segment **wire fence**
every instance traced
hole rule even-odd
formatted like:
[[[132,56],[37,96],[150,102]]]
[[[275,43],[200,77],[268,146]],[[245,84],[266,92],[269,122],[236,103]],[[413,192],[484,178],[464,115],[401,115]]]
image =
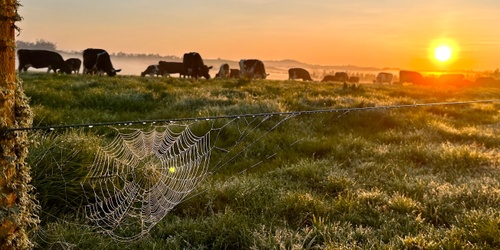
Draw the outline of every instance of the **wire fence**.
[[[272,116],[293,115],[319,114],[324,113],[340,113],[344,114],[352,112],[379,110],[399,109],[408,108],[417,108],[439,106],[446,106],[489,103],[493,103],[500,102],[500,99],[491,99],[489,100],[457,101],[455,102],[441,102],[429,103],[409,104],[393,105],[350,108],[324,109],[316,110],[299,111],[279,112],[264,113],[244,114],[229,115],[200,117],[187,118],[165,119],[144,120],[132,121],[123,121],[98,123],[76,124],[45,126],[24,127],[16,128],[9,128],[4,131],[7,133],[17,131],[50,130],[51,131],[60,129],[77,128],[88,128],[108,126],[126,126],[142,124],[144,125],[151,124],[159,124],[164,123],[166,124],[180,122],[187,122],[207,120],[230,119],[252,117]]]

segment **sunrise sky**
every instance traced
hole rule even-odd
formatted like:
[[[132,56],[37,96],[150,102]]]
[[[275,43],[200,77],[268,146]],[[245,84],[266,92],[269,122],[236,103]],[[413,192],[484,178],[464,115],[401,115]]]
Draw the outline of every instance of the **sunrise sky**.
[[[417,70],[492,70],[500,67],[500,29],[496,28],[500,21],[500,0],[376,0],[206,0],[202,1],[186,0],[181,1],[161,0],[21,0],[22,7],[18,10],[25,20],[17,24],[22,30],[17,40],[34,42],[39,39],[55,42],[59,50],[73,50],[80,51],[89,47],[102,48],[110,52],[143,53],[155,53],[180,56],[185,52],[198,51],[204,58],[237,60],[245,58],[256,58],[264,60],[292,59],[311,64],[330,65],[348,65],[403,68]],[[434,48],[444,44],[451,49],[451,58],[443,63],[434,58]]]

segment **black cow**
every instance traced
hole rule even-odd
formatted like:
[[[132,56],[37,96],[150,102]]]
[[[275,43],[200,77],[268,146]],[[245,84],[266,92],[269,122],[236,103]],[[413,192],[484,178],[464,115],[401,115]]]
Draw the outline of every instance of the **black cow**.
[[[184,63],[182,62],[173,62],[159,61],[159,65],[158,63],[159,71],[163,74],[161,75],[179,74],[179,77],[183,77],[187,76],[187,72],[184,66]]]
[[[266,79],[267,75],[268,76],[266,73],[265,67],[262,61],[255,59],[243,59],[239,61],[240,71],[240,78],[257,79]]]
[[[334,74],[336,80],[334,81],[344,82],[348,81],[349,77],[347,73],[345,72],[336,72],[335,75]]]
[[[322,82],[331,82],[336,81],[336,77],[333,75],[327,75],[325,76],[324,76],[323,80],[320,81]]]
[[[465,76],[462,74],[443,74],[439,76],[439,82],[440,84],[457,85],[464,85],[467,81],[465,80]]]
[[[104,72],[109,76],[115,76],[117,72],[121,72],[121,69],[114,69],[110,59],[109,54],[105,50],[101,49],[96,49],[90,48],[83,51],[83,62],[84,66],[83,73],[94,74],[99,73],[97,74],[101,74]]]
[[[406,83],[410,83],[418,85],[423,84],[427,83],[426,82],[422,75],[418,72],[414,71],[401,70],[399,73],[399,77],[400,81],[401,84]]]
[[[82,63],[80,59],[76,58],[70,58],[65,61],[68,66],[69,67],[70,67],[72,73],[73,71],[77,74],[78,74]]]
[[[498,80],[492,77],[480,77],[475,80],[475,82],[476,84],[481,85],[498,86],[500,86],[500,80]]]
[[[228,77],[233,78],[239,78],[240,74],[240,70],[238,69],[230,69],[230,76]]]
[[[216,75],[216,78],[223,78],[223,79],[231,77],[230,76],[230,68],[229,64],[225,63],[220,66],[219,71]]]
[[[308,71],[302,68],[291,68],[288,70],[289,80],[301,79],[304,81],[313,81]]]
[[[205,65],[202,58],[200,54],[196,52],[191,52],[189,53],[185,53],[183,57],[183,64],[186,72],[188,76],[192,76],[191,77],[196,79],[199,77],[205,77],[206,79],[210,79],[209,70],[213,67],[211,66],[209,67]]]
[[[359,77],[355,76],[351,76],[350,78],[349,76],[348,82],[355,83],[359,83],[360,79]]]
[[[164,74],[160,71],[159,66],[160,65],[149,65],[146,69],[145,71],[141,72],[141,76],[143,77],[147,75],[150,75],[151,77],[156,76],[161,76]]]
[[[349,77],[347,73],[345,72],[337,72],[333,75],[326,75],[321,82],[330,82],[328,81],[335,82],[347,82],[349,79]]]
[[[58,70],[67,74],[71,74],[71,70],[62,57],[59,53],[51,51],[43,50],[37,50],[19,49],[17,52],[19,63],[18,68],[19,72],[23,71],[26,72],[29,67],[40,68],[48,68],[48,74],[52,69],[55,73]]]

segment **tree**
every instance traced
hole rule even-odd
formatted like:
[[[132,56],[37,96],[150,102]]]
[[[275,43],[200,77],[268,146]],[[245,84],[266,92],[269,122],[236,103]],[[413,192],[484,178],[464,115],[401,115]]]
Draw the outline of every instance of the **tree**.
[[[47,41],[43,39],[40,39],[35,42],[31,42],[17,41],[16,44],[17,48],[24,49],[35,49],[42,50],[57,51],[57,48],[55,43],[48,41]]]
[[[17,11],[20,5],[17,0],[0,0],[0,249],[24,249],[33,248],[33,243],[28,239],[29,231],[36,228],[39,221],[37,214],[39,209],[31,192],[33,188],[29,183],[31,179],[29,166],[25,162],[28,147],[27,132],[22,130],[10,131],[9,129],[21,127],[29,127],[32,123],[32,114],[20,82],[16,77],[15,66],[15,33],[18,29],[14,22],[22,20]]]

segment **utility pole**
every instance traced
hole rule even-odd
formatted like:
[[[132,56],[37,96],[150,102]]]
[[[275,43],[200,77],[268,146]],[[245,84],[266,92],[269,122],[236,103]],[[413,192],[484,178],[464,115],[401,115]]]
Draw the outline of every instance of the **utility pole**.
[[[33,187],[29,184],[31,180],[30,168],[25,162],[28,152],[28,144],[27,131],[8,131],[8,129],[28,126],[32,126],[32,113],[20,82],[16,77],[15,62],[16,49],[15,34],[18,29],[15,23],[21,19],[17,11],[21,4],[16,0],[0,0],[0,249],[29,249],[34,247],[29,238],[29,232],[37,226],[39,221],[37,213],[39,209],[32,193]]]

